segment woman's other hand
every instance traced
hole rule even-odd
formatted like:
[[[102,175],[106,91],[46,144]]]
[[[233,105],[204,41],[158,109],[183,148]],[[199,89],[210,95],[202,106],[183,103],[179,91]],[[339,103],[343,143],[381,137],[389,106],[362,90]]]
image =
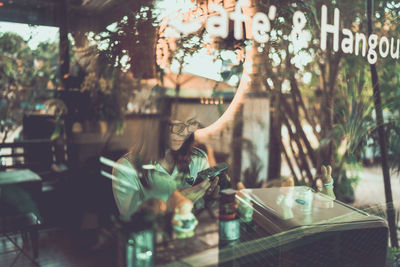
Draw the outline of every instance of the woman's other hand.
[[[207,190],[205,196],[209,198],[216,199],[218,196],[220,190],[220,186],[218,184],[219,180],[219,176],[217,176],[213,181],[210,186]]]
[[[194,203],[198,200],[202,198],[206,193],[209,188],[210,188],[211,184],[209,180],[210,179],[205,179],[205,180],[198,184],[194,186],[185,188],[179,191],[183,194],[183,195],[189,199]]]

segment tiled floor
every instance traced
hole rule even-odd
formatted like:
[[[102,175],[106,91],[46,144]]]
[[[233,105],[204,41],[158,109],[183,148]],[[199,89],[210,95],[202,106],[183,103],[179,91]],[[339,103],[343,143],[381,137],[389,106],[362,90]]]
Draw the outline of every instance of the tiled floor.
[[[28,258],[18,252],[13,244],[4,237],[0,238],[0,266],[19,266],[23,267],[30,266],[57,267],[78,266],[86,267],[95,266],[113,266],[112,261],[112,255],[111,250],[107,249],[96,251],[91,251],[90,248],[94,238],[93,233],[75,233],[58,229],[52,229],[40,231],[40,241],[39,256],[37,260],[38,265],[33,264]],[[22,241],[20,236],[11,236],[16,239],[18,245],[22,248]],[[32,251],[30,247],[26,247],[26,252],[30,255],[32,255]]]
[[[97,231],[74,231],[57,228],[40,230],[39,245],[39,256],[37,260],[37,265],[33,264],[28,258],[21,254],[18,257],[18,252],[13,244],[4,237],[0,237],[0,267],[6,267],[10,266],[21,267],[39,266],[44,267],[105,267],[116,266],[116,256],[114,247],[112,242],[100,249],[94,250],[93,247],[97,238]],[[176,240],[169,242],[164,249],[158,249],[157,254],[162,258],[157,260],[157,263],[162,265],[193,253],[197,253],[217,246],[218,240],[217,225],[205,211],[199,217],[200,223],[196,230],[196,239],[181,241],[183,240]],[[19,235],[14,235],[17,244],[22,248],[22,240]],[[27,254],[32,255],[32,251],[30,247],[25,248]],[[174,255],[170,253],[171,250],[180,252]]]

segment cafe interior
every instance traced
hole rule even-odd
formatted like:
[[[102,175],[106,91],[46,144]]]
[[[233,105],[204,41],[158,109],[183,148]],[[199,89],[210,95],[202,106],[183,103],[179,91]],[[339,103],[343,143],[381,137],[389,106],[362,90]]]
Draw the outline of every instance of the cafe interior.
[[[388,1],[204,0],[0,0],[0,7],[0,266],[299,266],[400,266],[398,243],[400,199],[392,193],[390,171],[400,167],[396,152],[398,109],[396,104],[398,76],[399,41],[396,37],[400,4]],[[379,180],[383,202],[371,206],[360,205],[354,192],[357,184],[362,184],[365,171],[371,164],[380,170]],[[30,33],[24,37],[15,31],[22,24]],[[32,41],[40,35],[45,38],[33,46]],[[364,189],[364,194],[373,199],[374,195]]]

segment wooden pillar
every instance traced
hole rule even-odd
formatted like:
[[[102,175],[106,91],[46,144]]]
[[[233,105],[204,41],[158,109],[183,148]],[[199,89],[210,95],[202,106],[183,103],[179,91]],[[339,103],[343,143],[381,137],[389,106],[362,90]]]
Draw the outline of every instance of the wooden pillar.
[[[70,65],[69,49],[68,30],[68,9],[67,0],[60,0],[58,12],[59,18],[59,32],[60,36],[59,45],[59,56],[61,83],[63,89],[68,90],[68,81]]]
[[[242,180],[242,176],[241,172],[242,168],[242,152],[243,118],[243,107],[241,106],[236,114],[233,122],[232,143],[232,159],[231,176],[235,185],[240,181]],[[245,184],[246,187],[250,186],[247,184]]]
[[[240,159],[236,155],[235,160],[235,165],[240,164],[240,170],[234,171],[241,174],[240,180],[244,182],[245,186],[250,187],[255,187],[262,183],[267,181],[268,175],[269,155],[270,133],[270,97],[267,93],[262,78],[266,75],[263,66],[264,55],[257,50],[257,43],[253,42],[252,46],[246,49],[244,67],[249,79],[247,84],[246,93],[243,102],[243,111],[240,119],[242,122],[242,136],[234,136],[234,142],[242,143],[236,147],[241,148]]]
[[[267,94],[263,79],[265,79],[264,61],[266,56],[258,51],[258,44],[252,40],[252,45],[246,48],[242,77],[234,98],[229,106],[222,116],[210,126],[196,131],[195,138],[198,142],[207,141],[206,137],[224,128],[233,120],[234,128],[232,142],[232,163],[231,172],[234,186],[239,180],[244,182],[245,186],[252,187],[257,183],[266,181],[268,172],[269,154],[270,118],[270,100]],[[250,18],[254,16],[258,10],[255,1],[250,1],[250,7],[242,7],[243,13]],[[246,39],[251,39],[251,23],[244,23]],[[227,0],[224,4],[225,7],[232,6],[236,1]],[[247,183],[246,176],[250,178],[251,182]],[[251,151],[249,154],[249,146],[252,146]]]
[[[264,91],[249,92],[246,96],[243,106],[242,156],[241,163],[241,172],[246,185],[250,187],[256,187],[261,182],[266,182],[267,180],[269,157],[270,127],[270,102],[269,95]]]
[[[265,78],[265,69],[263,68],[265,55],[258,51],[258,44],[253,40],[251,46],[246,48],[243,74],[241,78],[249,81],[242,84],[247,88],[240,88],[244,93],[243,100],[239,103],[243,105],[242,112],[236,115],[235,120],[240,120],[241,137],[239,131],[233,137],[234,146],[233,161],[236,176],[240,176],[240,180],[243,181],[246,187],[254,187],[261,183],[266,181],[268,177],[270,130],[270,101],[269,97],[266,93],[266,89],[262,79]],[[243,13],[249,17],[253,17],[259,10],[257,5],[251,0],[250,5],[243,7]],[[244,25],[247,39],[251,39],[251,24],[249,20]],[[236,177],[235,182],[238,182]]]
[[[282,152],[282,145],[281,138],[282,140],[281,131],[281,126],[282,124],[279,111],[280,94],[276,92],[271,97],[270,103],[271,101],[270,109],[271,107],[270,114],[270,133],[269,152],[270,156],[268,166],[268,180],[276,179],[280,178],[281,170],[281,164],[282,160],[280,156]]]

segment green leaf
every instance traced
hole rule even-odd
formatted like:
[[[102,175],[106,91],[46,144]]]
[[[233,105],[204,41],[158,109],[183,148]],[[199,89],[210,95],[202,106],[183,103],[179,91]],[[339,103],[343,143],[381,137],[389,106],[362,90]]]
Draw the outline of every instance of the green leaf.
[[[55,129],[50,139],[53,140],[57,139],[61,134],[62,130],[62,127],[60,125],[56,125]]]

